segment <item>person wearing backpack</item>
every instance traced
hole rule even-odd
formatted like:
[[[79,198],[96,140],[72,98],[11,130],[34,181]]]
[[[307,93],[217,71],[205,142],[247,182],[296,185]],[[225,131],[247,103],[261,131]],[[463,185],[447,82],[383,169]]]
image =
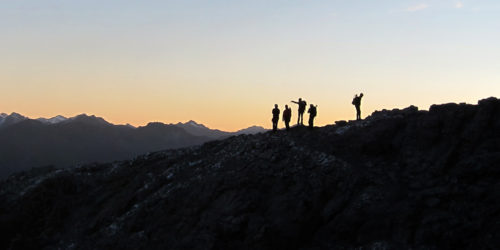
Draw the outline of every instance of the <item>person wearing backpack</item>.
[[[298,102],[294,101],[291,101],[291,102],[299,105],[298,112],[298,118],[297,125],[303,125],[303,115],[307,106],[307,102],[306,101],[299,98]]]
[[[356,120],[361,120],[361,112],[360,108],[361,102],[361,98],[363,97],[363,93],[360,93],[359,97],[357,94],[356,94],[352,101],[352,104],[355,106],[356,110]]]
[[[289,128],[289,124],[291,119],[291,109],[287,106],[289,105],[285,105],[285,109],[283,113],[283,118],[282,118],[285,124],[286,128],[287,132],[288,131],[290,127]]]
[[[311,128],[312,129],[314,125],[313,122],[314,124],[314,118],[316,117],[317,113],[317,104],[316,106],[312,104],[310,104],[310,106],[308,110],[309,116],[309,128]]]
[[[277,104],[275,104],[275,108],[272,111],[273,118],[272,119],[273,127],[273,131],[276,132],[277,130],[278,123],[279,119],[280,111]]]

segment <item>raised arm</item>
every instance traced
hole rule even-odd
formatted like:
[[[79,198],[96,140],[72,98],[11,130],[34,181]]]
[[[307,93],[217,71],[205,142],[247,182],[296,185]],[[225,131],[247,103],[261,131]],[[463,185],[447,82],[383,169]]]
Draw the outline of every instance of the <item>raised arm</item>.
[[[293,101],[290,102],[297,104],[299,104],[299,102],[291,100]]]

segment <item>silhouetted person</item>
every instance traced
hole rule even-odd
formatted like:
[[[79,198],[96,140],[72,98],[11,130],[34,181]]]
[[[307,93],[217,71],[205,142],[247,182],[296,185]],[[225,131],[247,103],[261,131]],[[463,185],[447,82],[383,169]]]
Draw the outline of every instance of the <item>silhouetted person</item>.
[[[312,104],[310,104],[310,106],[308,110],[309,116],[309,128],[313,128],[314,124],[312,123],[314,123],[314,119],[317,114],[317,106],[315,106]]]
[[[275,104],[275,108],[272,111],[273,116],[272,120],[273,126],[273,131],[277,131],[277,128],[279,119],[280,111],[277,104]]]
[[[287,132],[289,129],[289,125],[291,118],[291,109],[287,106],[289,105],[285,105],[285,109],[283,113],[283,120],[285,124]]]
[[[299,105],[298,112],[298,118],[297,125],[303,125],[303,115],[305,111],[307,104],[308,103],[300,98],[299,98],[298,102],[294,101],[291,101],[291,102]]]
[[[358,96],[357,93],[353,99],[352,104],[355,106],[356,110],[356,120],[361,120],[361,112],[360,108],[361,102],[361,98],[363,97],[363,93],[359,93],[361,94]]]

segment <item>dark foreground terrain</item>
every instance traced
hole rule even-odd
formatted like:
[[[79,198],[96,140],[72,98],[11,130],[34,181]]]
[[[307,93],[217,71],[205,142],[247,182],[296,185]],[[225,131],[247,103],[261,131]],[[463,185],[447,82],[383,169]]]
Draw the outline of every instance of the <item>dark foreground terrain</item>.
[[[500,240],[500,99],[491,98],[480,101],[478,105],[450,104],[432,106],[430,111],[418,111],[415,107],[399,110],[376,112],[364,121],[344,123],[315,129],[295,128],[288,133],[284,132],[236,136],[225,140],[210,142],[198,147],[158,152],[127,161],[60,170],[47,168],[15,175],[0,184],[0,249],[410,249],[499,249]]]

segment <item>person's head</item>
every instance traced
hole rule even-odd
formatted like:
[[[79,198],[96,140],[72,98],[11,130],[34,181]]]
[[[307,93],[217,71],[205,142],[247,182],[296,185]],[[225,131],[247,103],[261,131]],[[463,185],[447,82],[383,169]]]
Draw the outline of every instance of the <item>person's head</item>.
[[[288,105],[285,105],[285,109],[288,109]]]
[[[313,107],[315,106],[312,104],[310,104],[311,109]]]
[[[275,108],[278,108],[278,104],[275,104]]]
[[[363,93],[360,93],[360,97],[363,97]]]
[[[355,97],[358,97],[357,93],[356,95],[355,93]]]
[[[297,100],[302,101],[302,99],[300,98]]]

